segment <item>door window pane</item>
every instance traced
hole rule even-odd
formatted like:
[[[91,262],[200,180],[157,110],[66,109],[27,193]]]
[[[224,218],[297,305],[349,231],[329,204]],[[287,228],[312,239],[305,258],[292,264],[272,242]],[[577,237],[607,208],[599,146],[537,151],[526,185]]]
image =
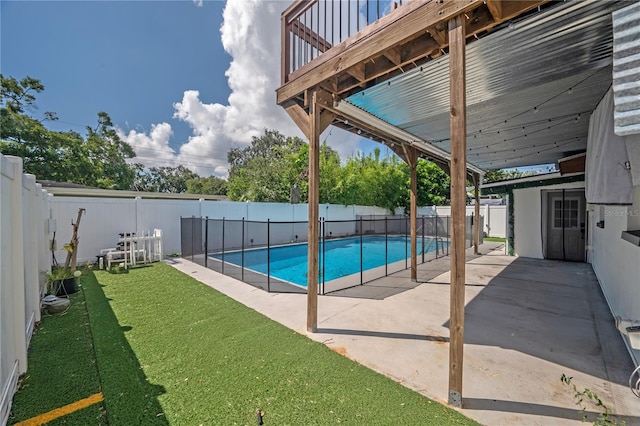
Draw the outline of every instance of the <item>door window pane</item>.
[[[560,200],[554,200],[554,205],[553,216],[554,220],[553,227],[556,228],[561,228],[562,226],[562,201]]]
[[[580,214],[579,209],[579,200],[575,199],[565,199],[563,207],[563,201],[559,199],[553,201],[553,228],[577,229],[578,227]]]

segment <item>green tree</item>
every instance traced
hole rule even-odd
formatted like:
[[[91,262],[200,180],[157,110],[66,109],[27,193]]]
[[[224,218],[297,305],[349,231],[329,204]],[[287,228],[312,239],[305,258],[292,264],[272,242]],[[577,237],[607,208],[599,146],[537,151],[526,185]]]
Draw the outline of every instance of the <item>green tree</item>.
[[[207,195],[227,195],[227,180],[212,176],[209,177],[199,177],[191,179],[187,181],[187,193]]]
[[[228,155],[230,169],[228,185],[228,195],[231,200],[285,202],[290,200],[292,187],[297,187],[300,202],[308,202],[308,172],[309,146],[298,138],[288,138],[274,130],[266,130],[263,136],[253,138],[251,145],[245,148],[233,148]],[[348,159],[345,165],[341,166],[339,155],[324,142],[320,147],[319,168],[320,180],[319,185],[320,203],[353,204],[384,207],[392,213],[398,206],[408,209],[410,180],[409,167],[395,155],[382,158],[380,149],[376,149],[369,155],[360,154]],[[450,181],[448,175],[437,166],[425,160],[419,160],[417,167],[418,179],[418,205],[440,205],[448,202]]]
[[[135,179],[133,185],[133,189],[139,191],[169,193],[182,193],[187,192],[189,182],[200,179],[199,175],[187,168],[181,165],[174,167],[162,166],[164,167],[153,167],[146,169],[140,164],[135,164]]]
[[[266,202],[286,202],[290,201],[291,187],[300,180],[295,178],[296,170],[292,170],[292,166],[296,164],[295,156],[305,144],[299,137],[286,137],[276,130],[266,129],[264,135],[252,138],[251,145],[245,148],[232,148],[227,155],[230,166],[228,185],[228,195],[231,200]],[[299,171],[299,176],[304,172]],[[298,158],[297,164],[301,164]]]
[[[135,173],[125,160],[135,157],[133,149],[118,137],[108,114],[103,112],[98,113],[98,122],[95,128],[87,127],[86,139],[77,132],[69,131],[65,132],[51,131],[43,123],[58,119],[53,112],[45,112],[42,120],[37,120],[24,111],[32,108],[35,101],[35,94],[44,91],[44,85],[38,80],[31,77],[26,77],[19,81],[12,77],[5,77],[0,74],[1,89],[0,126],[0,152],[7,155],[15,155],[23,158],[25,172],[34,174],[39,179],[71,182],[111,189],[128,189],[133,183]]]
[[[0,73],[0,82],[1,84],[0,95],[4,107],[10,112],[19,114],[24,113],[24,108],[32,106],[35,99],[33,92],[38,93],[44,91],[44,85],[37,79],[28,76],[19,81],[13,77],[5,77]]]
[[[336,186],[337,194],[337,201],[345,205],[357,204],[362,205],[377,206],[385,208],[392,212],[398,207],[403,205],[408,196],[408,188],[406,184],[406,176],[401,166],[400,160],[395,156],[380,158],[380,149],[376,148],[372,154],[365,156],[360,154],[347,160],[347,164],[342,169]]]
[[[417,204],[421,206],[446,205],[449,203],[450,193],[450,176],[434,163],[423,159],[419,159],[416,167],[417,181]],[[409,168],[405,163],[405,168],[407,176],[407,187],[410,188],[410,173]]]
[[[337,192],[335,190],[340,171],[340,159],[338,153],[327,145],[325,140],[320,146],[319,165],[319,203],[337,203]],[[297,187],[299,195],[299,202],[308,203],[308,177],[309,149],[308,144],[303,144],[298,151],[298,152],[287,154],[286,158],[285,167],[282,174],[286,184],[290,187]]]

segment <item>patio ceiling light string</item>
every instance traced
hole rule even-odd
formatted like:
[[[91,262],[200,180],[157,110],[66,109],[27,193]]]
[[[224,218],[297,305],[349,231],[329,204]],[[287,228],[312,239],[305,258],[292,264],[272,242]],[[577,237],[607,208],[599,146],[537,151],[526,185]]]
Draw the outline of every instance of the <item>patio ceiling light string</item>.
[[[505,132],[515,130],[522,130],[522,132],[525,132],[527,128],[566,119],[577,121],[579,120],[582,114],[588,113],[591,111],[582,111],[576,114],[576,113],[567,114],[558,116],[551,118],[540,119],[533,121],[521,124],[515,124],[509,127],[505,127],[498,129],[490,131],[480,131],[474,134],[473,133],[474,139],[480,133],[484,135],[500,134],[500,132]]]
[[[559,147],[567,145],[574,142],[580,141],[583,137],[576,137],[578,136],[556,141],[539,144],[538,145],[534,144],[525,148],[521,148],[520,150],[525,149],[534,148],[538,148],[538,149],[552,145],[555,145],[555,147]],[[485,153],[475,152],[476,153],[471,153],[468,155],[474,155],[479,156],[483,154],[489,154],[509,152],[511,151],[514,152],[519,151],[515,148],[510,147],[505,149],[497,150],[493,150],[489,152]]]
[[[575,89],[597,74],[599,72],[603,69],[597,69],[596,71],[573,85],[569,89],[565,89],[533,107],[516,114],[506,119],[491,124],[486,127],[467,134],[467,137],[473,136],[476,137],[483,134],[487,134],[487,131],[496,128],[497,126],[506,124],[510,121],[531,112],[535,113],[539,112],[539,108],[565,94],[572,94]],[[582,114],[588,113],[589,111],[576,114],[571,114],[573,120],[579,120]],[[442,138],[444,139],[434,140],[433,143],[442,143],[450,140],[450,138]],[[524,125],[525,128],[539,124],[539,122],[537,121]],[[556,120],[568,116],[567,115],[549,119],[550,120]],[[521,127],[523,125],[510,127],[510,129]],[[493,132],[489,132],[490,135]]]
[[[510,142],[518,139],[527,138],[528,136],[536,134],[573,121],[577,123],[580,119],[583,114],[589,113],[589,111],[584,111],[577,114],[577,116],[571,113],[570,118],[566,119],[567,116],[564,116],[564,120],[554,124],[516,136],[509,138],[503,139],[499,141],[484,145],[476,147],[472,147],[467,150],[468,152],[473,154],[472,150],[473,151],[477,151],[487,149],[493,146],[502,144],[506,142]],[[525,132],[527,126],[518,126],[516,128],[521,127]],[[538,123],[532,124],[528,127],[541,124],[541,122],[536,122]],[[552,118],[547,121],[552,123]],[[500,134],[500,131],[497,131],[496,134]],[[490,151],[493,152],[501,152],[499,151]],[[515,129],[514,127],[511,130]],[[474,134],[474,138],[476,137]]]
[[[594,76],[599,73],[603,69],[597,69],[596,71],[586,77],[570,87],[569,89],[565,89],[531,108],[516,114],[509,118],[499,122],[496,122],[486,127],[475,132],[470,133],[469,135],[476,135],[491,129],[499,125],[506,124],[510,121],[523,115],[531,112],[536,113],[539,111],[539,108],[548,103],[565,94],[572,94],[574,89],[575,89]]]
[[[552,151],[561,146],[564,146],[569,145],[576,141],[570,141],[563,144],[545,149],[538,150],[538,151],[512,157],[504,158],[500,158],[505,162],[518,159],[521,159],[525,156],[533,155],[535,153],[536,155],[540,155],[542,153]],[[496,164],[499,162],[495,161],[493,161],[488,163],[490,165]],[[579,140],[579,137],[575,139]]]

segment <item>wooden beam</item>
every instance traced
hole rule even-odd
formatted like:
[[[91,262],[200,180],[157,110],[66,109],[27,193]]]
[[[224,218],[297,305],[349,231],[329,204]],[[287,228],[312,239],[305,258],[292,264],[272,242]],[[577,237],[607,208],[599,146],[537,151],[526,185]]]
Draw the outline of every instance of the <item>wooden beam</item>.
[[[317,101],[318,96],[315,90],[311,94],[309,121],[309,156],[308,197],[309,201],[308,214],[308,271],[307,294],[307,331],[313,333],[317,332],[318,300],[318,260],[319,252],[318,248],[319,236],[319,155],[321,118],[320,107]]]
[[[402,50],[400,46],[396,46],[391,48],[384,52],[384,56],[395,65],[400,65],[402,62]]]
[[[501,20],[502,18],[502,0],[487,0],[486,5],[491,14],[495,20]]]
[[[408,162],[405,151],[400,146],[404,144],[396,143],[392,143],[389,147],[399,158],[408,163]]]
[[[352,131],[354,127],[360,129],[364,132],[377,136],[387,141],[394,143],[397,148],[406,144],[394,136],[385,132],[385,131],[379,129],[373,125],[349,116],[345,116],[342,112],[336,109],[333,105],[329,106],[330,105],[324,106],[323,104],[322,109],[333,112],[337,117],[339,116],[348,120],[349,124],[347,125],[341,120],[333,125],[347,131]],[[398,153],[395,149],[394,152]],[[404,159],[400,154],[399,156]]]
[[[366,79],[365,67],[365,63],[363,62],[358,64],[357,64],[346,70],[347,73],[355,78],[360,82],[364,82]]]
[[[511,19],[522,14],[523,13],[533,9],[542,5],[550,1],[551,0],[544,0],[540,1],[532,0],[514,0],[512,1],[502,1],[502,15],[501,19],[502,21]]]
[[[474,211],[474,254],[477,255],[479,254],[479,243],[480,227],[481,223],[480,218],[480,176],[477,174],[473,174],[473,181],[475,189],[474,200],[475,198]]]
[[[284,109],[292,119],[297,126],[308,140],[310,139],[310,132],[309,134],[310,127],[309,116],[303,108],[297,104],[293,104]]]
[[[449,21],[448,25],[450,48],[449,54],[450,72],[450,121],[451,143],[451,269],[450,304],[450,323],[449,390],[448,401],[451,406],[462,407],[462,395],[464,327],[465,289],[465,227],[466,205],[466,100],[465,91],[466,87],[465,52],[465,15],[459,15]]]
[[[447,33],[444,25],[438,24],[427,29],[428,32],[438,45],[438,46],[442,48],[448,45]]]
[[[366,81],[368,82],[382,77],[386,79],[412,68],[426,61],[428,56],[439,50],[438,44],[429,35],[425,35],[411,41],[406,44],[399,46],[401,51],[401,62],[396,64],[389,59],[385,54],[367,62],[366,65]],[[357,87],[363,87],[362,82],[352,79],[343,79],[338,79],[338,86],[334,92],[338,94],[343,94],[352,90]]]
[[[575,155],[569,158],[562,159],[558,160],[559,170],[561,175],[569,173],[585,172],[586,162],[586,153],[582,153],[584,154]]]
[[[415,282],[417,279],[417,168],[418,152],[414,147],[410,147],[406,150],[407,154],[407,158],[410,169],[410,226],[411,240],[410,244],[411,248],[411,280]]]
[[[332,93],[337,93],[338,91],[339,83],[338,78],[339,77],[335,76],[329,78],[321,84],[322,87]]]
[[[294,0],[282,13],[282,17],[286,23],[290,23],[304,13],[308,9],[313,6],[314,2],[307,0]]]
[[[327,127],[332,124],[336,117],[336,114],[330,111],[326,110],[322,110],[321,114],[320,115],[319,130],[319,134],[320,134],[325,131]]]

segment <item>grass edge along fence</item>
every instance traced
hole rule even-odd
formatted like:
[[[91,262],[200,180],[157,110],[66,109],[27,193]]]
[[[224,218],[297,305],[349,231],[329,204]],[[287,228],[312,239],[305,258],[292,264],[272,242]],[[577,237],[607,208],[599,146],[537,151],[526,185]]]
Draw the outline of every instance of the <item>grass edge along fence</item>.
[[[306,292],[308,221],[260,221],[217,219],[205,217],[181,217],[181,257],[269,292]],[[319,222],[319,294],[325,294],[342,289],[361,285],[379,278],[410,268],[410,218],[406,216],[390,216],[368,215],[359,217],[355,220],[326,220],[322,217]],[[417,233],[418,265],[449,254],[450,216],[419,216],[417,220]],[[466,246],[470,247],[472,243],[472,217],[467,217]]]

